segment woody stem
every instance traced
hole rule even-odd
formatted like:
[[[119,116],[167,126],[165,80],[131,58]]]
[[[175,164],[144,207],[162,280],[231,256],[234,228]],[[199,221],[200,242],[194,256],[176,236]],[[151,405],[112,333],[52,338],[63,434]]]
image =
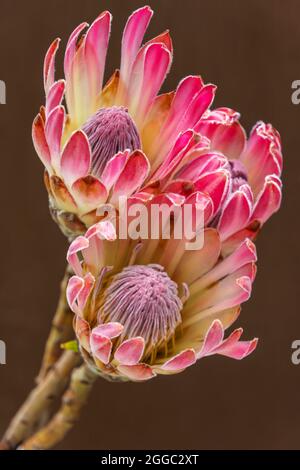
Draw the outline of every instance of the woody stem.
[[[74,367],[78,365],[80,358],[79,354],[72,351],[65,351],[54,365],[45,378],[35,387],[17,413],[11,422],[0,444],[0,449],[15,449],[23,440],[27,438],[35,427],[39,424],[41,416],[53,403],[56,398],[62,393],[66,386],[69,377]]]
[[[82,365],[82,366],[74,370],[72,374],[70,384],[63,396],[61,406],[57,413],[53,417],[48,424],[33,435],[20,446],[19,449],[24,450],[43,450],[51,448],[61,441],[70,429],[74,426],[80,415],[81,410],[85,404],[92,389],[92,386],[97,376],[89,369],[87,365]]]
[[[40,371],[37,378],[37,383],[41,382],[56,362],[62,353],[61,344],[72,338],[73,330],[72,328],[73,314],[68,305],[66,297],[66,292],[67,284],[71,274],[69,266],[67,266],[64,276],[61,282],[60,290],[60,294],[56,311],[52,323],[51,329],[46,344]]]

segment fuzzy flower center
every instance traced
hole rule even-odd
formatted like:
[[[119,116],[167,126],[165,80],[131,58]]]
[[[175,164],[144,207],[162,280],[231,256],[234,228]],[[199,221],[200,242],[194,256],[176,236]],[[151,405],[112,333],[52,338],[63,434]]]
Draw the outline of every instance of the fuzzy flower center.
[[[169,278],[167,274],[160,265],[149,265],[145,266],[133,265],[125,268],[113,278],[113,280],[106,290],[103,304],[100,310],[100,317],[102,321],[111,321],[121,323],[124,327],[124,337],[128,338],[138,336],[142,336],[145,341],[145,353],[148,354],[154,349],[158,348],[172,337],[176,328],[181,323],[181,315],[182,303],[178,295],[178,291],[177,284]]]
[[[126,108],[114,106],[109,108],[102,108],[89,119],[84,125],[82,129],[86,134],[89,140],[92,152],[92,173],[96,176],[100,176],[107,162],[117,153],[126,149],[135,150],[141,147],[140,138],[136,127]]]
[[[227,163],[229,163],[229,170],[231,174],[232,186],[232,191],[238,190],[240,186],[248,182],[246,167],[245,169],[244,165],[238,160],[231,160]]]

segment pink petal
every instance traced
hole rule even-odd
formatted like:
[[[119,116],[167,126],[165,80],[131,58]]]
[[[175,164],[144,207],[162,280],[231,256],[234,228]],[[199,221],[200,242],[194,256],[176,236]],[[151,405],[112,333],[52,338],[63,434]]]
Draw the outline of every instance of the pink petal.
[[[137,123],[142,122],[143,119],[148,111],[151,104],[158,93],[165,79],[170,67],[172,59],[170,51],[162,44],[150,44],[145,50],[144,54],[137,58],[137,62],[134,64],[130,80],[129,93],[129,102],[128,107],[133,113]]]
[[[202,348],[197,356],[198,359],[208,355],[218,354],[237,359],[242,359],[249,355],[255,350],[258,340],[256,338],[251,341],[239,341],[243,330],[241,328],[234,331],[228,338],[223,341],[223,326],[219,320],[215,320],[208,331]]]
[[[188,128],[193,128],[200,119],[204,112],[208,109],[212,102],[215,96],[216,86],[211,84],[207,84],[202,88],[189,105],[182,122],[181,125],[183,129]]]
[[[78,49],[79,37],[81,33],[84,29],[88,27],[88,23],[84,22],[77,27],[75,29],[69,38],[65,53],[64,62],[64,70],[66,78],[66,99],[68,110],[70,115],[75,116],[76,110],[77,94],[76,85],[74,82],[74,65],[75,59]]]
[[[114,185],[112,203],[116,203],[119,196],[129,196],[137,190],[138,190],[145,180],[149,172],[150,168],[149,162],[147,158],[142,151],[136,150],[129,156],[125,166],[122,172]]]
[[[80,316],[76,315],[74,325],[75,332],[80,344],[84,349],[90,353],[90,334],[91,332],[90,327],[87,321],[86,321],[82,318]]]
[[[221,345],[217,347],[217,349],[225,347],[229,347],[239,341],[243,333],[243,328],[237,328],[225,339],[222,341]]]
[[[176,179],[172,179],[163,187],[163,191],[166,193],[176,193],[186,197],[190,196],[192,194],[203,194],[201,193],[195,193],[195,189],[193,183],[189,180]]]
[[[243,183],[238,189],[243,192],[249,201],[250,205],[253,206],[254,200],[254,196],[251,188],[249,184],[247,183]]]
[[[237,271],[244,266],[256,262],[257,258],[255,244],[249,239],[245,239],[235,250],[235,251],[226,257],[215,266],[214,268],[207,272],[207,274],[201,277],[197,283],[196,287],[198,290],[203,289],[207,286],[211,285],[228,275],[233,273]]]
[[[64,61],[64,69],[65,75],[68,79],[71,69],[71,65],[73,61],[74,57],[76,53],[78,41],[79,36],[82,31],[89,26],[87,22],[83,22],[75,28],[75,29],[70,36],[66,47]]]
[[[254,240],[259,232],[261,227],[260,223],[256,220],[253,220],[249,225],[233,235],[223,242],[222,247],[222,256],[225,257],[232,253],[243,241],[247,238],[251,240]]]
[[[59,173],[60,165],[61,146],[61,142],[63,131],[65,119],[65,110],[63,106],[58,106],[51,111],[46,122],[45,132],[47,140],[51,153],[51,162],[54,169]]]
[[[77,303],[78,297],[80,293],[84,286],[84,281],[81,277],[77,276],[72,276],[69,280],[66,291],[66,295],[68,303],[71,309],[74,313],[80,314],[81,312],[78,307]]]
[[[221,152],[229,158],[238,158],[244,149],[246,142],[246,133],[238,121],[240,114],[229,108],[217,108],[212,111],[208,111],[201,119],[195,127],[195,131],[209,138],[211,142],[211,149]]]
[[[219,154],[215,153],[208,153],[206,154],[202,154],[192,160],[183,166],[176,175],[176,178],[188,179],[194,181],[198,179],[201,175],[208,172],[212,172],[220,168],[224,167],[228,160]]]
[[[74,128],[80,128],[97,109],[96,99],[90,86],[88,69],[85,56],[84,37],[84,35],[74,46],[76,51],[70,65],[70,69],[66,77],[66,99],[68,111]]]
[[[203,82],[200,76],[188,76],[181,81],[178,86],[172,101],[171,107],[164,125],[159,136],[156,141],[157,148],[153,148],[154,152],[158,150],[162,153],[167,152],[169,145],[177,136],[180,131],[184,130],[180,124],[189,105],[195,96],[200,91],[203,86]]]
[[[275,174],[271,174],[266,177],[265,182],[268,181],[272,181],[272,182],[277,184],[281,190],[283,185],[281,178]]]
[[[143,48],[145,48],[150,44],[157,43],[161,43],[169,50],[172,55],[173,51],[173,47],[172,40],[170,35],[169,30],[164,31],[164,32],[153,38],[144,45]]]
[[[54,108],[61,105],[65,90],[65,80],[59,80],[53,84],[49,90],[49,91],[46,98],[46,117],[47,119],[49,115]]]
[[[214,213],[215,215],[226,197],[228,193],[229,187],[230,176],[228,170],[221,169],[213,172],[207,173],[199,178],[195,183],[195,188],[199,191],[208,193],[213,202],[214,206]]]
[[[167,121],[165,125],[165,129],[168,128],[170,132],[170,130],[176,127],[175,121],[180,120],[184,115],[188,107],[193,100],[196,95],[198,95],[204,84],[200,76],[187,76],[180,82],[176,90],[175,94],[168,117]]]
[[[195,351],[192,349],[187,349],[173,357],[162,365],[161,369],[169,371],[179,371],[187,368],[194,364],[196,362],[196,358]]]
[[[208,355],[218,346],[222,343],[224,335],[224,331],[222,323],[218,320],[214,320],[207,332],[204,340],[202,348],[198,354],[197,355],[198,359]]]
[[[197,138],[192,130],[188,130],[178,136],[173,147],[161,165],[151,178],[149,185],[157,181],[162,180],[169,176],[183,160],[186,155],[191,148],[195,145]]]
[[[115,183],[122,172],[128,159],[129,152],[128,150],[123,152],[119,152],[108,161],[101,175],[101,180],[109,191]]]
[[[67,254],[67,260],[70,265],[75,273],[79,276],[83,275],[82,274],[82,269],[81,264],[78,257],[78,253],[85,249],[89,247],[89,242],[88,238],[81,236],[78,237],[74,239],[70,245]]]
[[[232,255],[227,258],[231,261],[230,262],[231,266],[236,270],[242,266],[250,262],[255,262],[257,261],[257,257],[256,248],[254,244],[250,239],[245,239],[241,244],[235,251]]]
[[[237,232],[247,225],[252,211],[251,203],[245,193],[245,192],[238,190],[233,193],[223,209],[218,226],[222,241],[226,239],[236,232]]]
[[[105,11],[96,19],[87,32],[85,39],[85,50],[86,66],[88,71],[88,75],[91,95],[96,98],[102,88],[106,57],[110,33],[111,15],[109,12]]]
[[[81,312],[84,308],[87,302],[88,298],[90,294],[93,289],[95,283],[95,279],[93,275],[91,273],[87,273],[83,278],[84,284],[81,290],[78,295],[78,305]]]
[[[250,354],[254,351],[258,342],[257,337],[250,341],[238,341],[242,333],[242,329],[237,329],[226,339],[223,341],[221,345],[214,350],[214,354],[218,354],[226,356],[235,359],[240,360],[244,358]]]
[[[266,178],[264,186],[261,192],[258,196],[253,212],[252,216],[252,220],[259,220],[263,225],[272,214],[278,210],[281,204],[281,200],[282,196],[281,192],[281,188],[277,182],[271,176]]]
[[[122,42],[121,63],[120,70],[120,74],[123,82],[128,86],[128,82],[132,66],[142,42],[145,33],[151,18],[153,14],[153,12],[149,6],[145,6],[135,11],[129,18],[126,24],[123,35]]]
[[[199,312],[190,315],[184,324],[187,326],[195,324],[202,319],[227,309],[230,309],[246,301],[250,298],[252,285],[253,269],[252,265],[245,268],[248,273],[251,268],[251,278],[248,276],[244,276],[238,277],[237,273],[228,276],[211,287],[205,290],[191,306],[186,306],[186,311],[191,310],[191,312]]]
[[[118,366],[118,370],[124,375],[130,379],[134,381],[141,381],[148,380],[156,376],[155,372],[153,371],[151,367],[145,364],[140,364],[136,365],[128,366],[124,365],[120,365]]]
[[[265,179],[265,177],[272,173],[276,174],[278,177],[281,173],[282,167],[282,158],[280,137],[278,133],[270,124],[266,124],[263,122],[258,122],[253,129],[244,152],[240,157],[242,162],[246,167],[248,172],[247,177],[256,195],[262,189]]]
[[[106,337],[100,335],[95,332],[94,328],[91,333],[90,342],[90,346],[92,354],[99,360],[105,364],[106,365],[109,363],[112,349],[112,343],[110,339]]]
[[[83,255],[85,263],[89,268],[92,273],[98,276],[102,270],[104,266],[111,263],[106,262],[112,252],[110,251],[115,249],[114,245],[110,247],[108,245],[105,250],[103,240],[111,242],[116,240],[116,231],[113,223],[108,220],[104,220],[90,227],[87,231],[85,235],[89,241],[89,245],[88,249],[84,250]]]
[[[60,40],[59,38],[56,38],[50,46],[46,54],[44,62],[44,86],[46,94],[47,94],[50,88],[53,84],[55,80],[55,57],[59,46]]]
[[[85,234],[86,238],[90,239],[95,236],[102,240],[107,240],[112,241],[116,240],[116,231],[114,225],[108,220],[106,221],[102,221],[90,227]]]
[[[103,221],[96,224],[100,227],[101,227],[97,233],[97,236],[102,239],[110,241],[112,241],[116,240],[117,237],[115,228],[113,224],[109,221]]]
[[[159,43],[166,47],[169,51],[172,56],[173,52],[173,46],[172,42],[171,37],[168,30],[166,30],[166,31],[162,33],[148,41],[142,46],[138,52],[136,60],[141,57],[145,52],[149,45],[153,44],[157,44]],[[157,105],[157,100],[156,103]]]
[[[87,212],[98,207],[99,205],[107,200],[108,194],[106,187],[96,178],[90,175],[75,181],[72,186],[72,193],[77,201],[78,205],[84,207]]]
[[[78,179],[86,176],[89,174],[91,162],[91,152],[89,143],[85,133],[80,130],[74,132],[65,146],[61,159],[61,171],[64,178],[67,183],[71,185]]]
[[[82,254],[85,262],[91,272],[96,276],[100,276],[102,269],[107,263],[107,258],[114,247],[106,247],[108,254],[105,250],[103,244],[103,240],[112,241],[116,240],[116,231],[114,225],[109,220],[105,220],[98,223],[90,227],[87,231],[85,235],[89,242],[89,245],[87,249],[83,250]]]
[[[124,327],[120,323],[114,322],[108,322],[110,323],[105,323],[99,325],[93,329],[94,333],[100,336],[107,337],[107,338],[112,339],[118,337],[121,333],[122,332]]]
[[[145,342],[142,337],[136,337],[127,340],[121,343],[121,344],[117,349],[115,353],[114,358],[118,361],[123,365],[130,366],[138,364],[142,357],[144,352]]]
[[[211,199],[207,194],[199,192],[194,192],[185,199],[185,205],[191,205],[192,209],[191,211],[193,219],[192,225],[194,232],[198,232],[199,229],[205,227],[211,219],[214,211],[213,203]],[[196,224],[197,216],[197,210],[199,211],[199,215],[201,215],[200,219],[203,218],[202,223],[202,227]],[[201,220],[200,223],[201,225]]]
[[[64,211],[73,213],[77,211],[77,207],[76,203],[70,193],[63,180],[59,177],[55,175],[52,175],[49,180],[49,184],[51,189],[51,193],[53,194],[58,205],[61,210]],[[83,230],[82,224],[79,220],[76,222],[73,219],[72,224],[76,223],[77,226],[79,230]],[[64,218],[64,214],[58,214],[58,217],[63,216]]]
[[[50,150],[46,139],[43,119],[39,113],[35,119],[33,123],[32,130],[32,137],[34,146],[37,154],[44,165],[50,174],[52,173],[51,161]]]
[[[232,281],[237,274],[233,274],[231,278],[230,275],[221,287],[220,285],[220,289],[225,289],[226,294],[225,296],[221,294],[221,298],[217,297],[220,302],[218,308],[223,309],[230,308],[246,301],[250,298],[252,286],[252,279],[248,276],[243,276],[238,278],[234,280],[234,284]],[[251,267],[252,270],[252,264]]]

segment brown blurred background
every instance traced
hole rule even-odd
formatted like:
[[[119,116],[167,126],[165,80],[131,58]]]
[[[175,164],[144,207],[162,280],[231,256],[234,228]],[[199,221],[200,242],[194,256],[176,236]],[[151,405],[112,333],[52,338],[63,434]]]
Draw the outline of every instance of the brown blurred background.
[[[144,384],[112,384],[99,379],[80,422],[60,447],[64,449],[178,449],[182,448],[213,449],[300,449],[300,367],[291,363],[291,342],[300,338],[299,283],[299,264],[300,154],[300,107],[291,103],[291,82],[300,78],[300,0],[215,0],[211,1],[191,0],[149,0],[155,12],[147,35],[147,39],[167,28],[171,29],[175,50],[175,58],[172,70],[165,83],[164,90],[173,89],[182,76],[201,73],[205,80],[219,85],[215,106],[228,106],[241,111],[243,124],[248,132],[258,119],[272,122],[282,134],[285,162],[283,207],[265,227],[258,242],[259,268],[252,298],[243,308],[238,324],[245,328],[244,338],[260,337],[260,344],[255,354],[241,362],[219,357],[207,358],[181,375],[156,379]],[[67,242],[48,215],[47,199],[42,180],[43,168],[33,149],[31,139],[31,122],[44,98],[42,84],[42,64],[45,51],[54,37],[61,36],[65,45],[68,36],[75,26],[84,20],[91,21],[102,10],[109,9],[114,16],[107,71],[107,77],[119,63],[121,33],[127,17],[132,10],[143,5],[142,1],[106,0],[0,0],[0,78],[7,84],[7,104],[0,107],[1,203],[1,231],[0,338],[7,343],[7,365],[0,367],[0,429],[2,433],[16,409],[32,387],[56,302],[59,281],[64,271]]]

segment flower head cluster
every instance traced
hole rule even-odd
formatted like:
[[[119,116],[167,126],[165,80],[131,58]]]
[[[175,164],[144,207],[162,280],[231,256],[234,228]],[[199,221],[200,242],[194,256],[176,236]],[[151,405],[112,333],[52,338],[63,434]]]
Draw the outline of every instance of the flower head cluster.
[[[279,133],[270,125],[260,122],[254,127],[248,139],[239,121],[239,114],[228,108],[211,109],[216,87],[211,84],[205,84],[200,76],[188,76],[181,81],[174,92],[158,94],[171,65],[173,52],[171,39],[168,30],[142,45],[143,38],[152,15],[152,10],[147,6],[134,12],[128,20],[123,33],[120,70],[116,71],[108,82],[103,86],[104,71],[110,31],[111,17],[109,12],[102,13],[92,24],[82,23],[72,32],[66,47],[64,59],[65,80],[55,80],[55,59],[60,40],[56,39],[51,45],[46,55],[44,65],[44,80],[46,102],[33,122],[33,139],[36,150],[45,167],[45,181],[49,196],[51,213],[64,232],[71,237],[80,234],[101,218],[97,216],[97,208],[108,202],[118,207],[119,196],[140,198],[142,202],[161,194],[170,199],[183,202],[197,193],[205,194],[211,209],[206,225],[217,227],[229,246],[235,245],[247,236],[253,238],[261,226],[280,205],[282,157]]]
[[[68,261],[76,274],[69,281],[67,292],[68,303],[75,314],[74,327],[83,356],[89,365],[101,375],[110,379],[139,381],[148,379],[160,374],[170,374],[180,372],[207,355],[219,354],[238,359],[244,358],[256,348],[257,340],[239,342],[243,329],[236,329],[224,340],[224,332],[238,317],[241,303],[249,299],[255,274],[256,249],[248,238],[226,258],[221,257],[221,241],[217,229],[205,228],[203,248],[194,252],[185,250],[184,240],[150,240],[142,242],[118,239],[110,221],[102,221],[91,227],[84,236],[79,236],[71,243],[68,253]]]
[[[71,35],[66,47],[64,61],[65,80],[55,80],[55,58],[59,44],[58,38],[52,43],[45,57],[44,74],[46,102],[33,122],[33,139],[36,150],[45,167],[45,181],[49,196],[51,213],[65,234],[72,239],[67,258],[75,274],[69,280],[67,291],[68,302],[75,315],[74,327],[82,355],[90,367],[105,377],[114,380],[146,380],[160,374],[168,374],[180,372],[204,357],[215,353],[241,360],[255,349],[258,340],[240,341],[242,330],[237,328],[225,340],[224,332],[238,317],[241,304],[249,298],[256,271],[256,250],[252,241],[263,224],[280,207],[282,159],[280,135],[269,123],[257,122],[248,138],[239,121],[240,115],[230,108],[211,109],[216,87],[211,84],[205,84],[200,76],[188,76],[181,81],[174,92],[158,94],[171,66],[173,50],[168,30],[142,45],[143,39],[153,11],[147,6],[134,12],[127,21],[122,40],[121,66],[103,87],[104,70],[110,32],[111,14],[105,11],[89,26],[85,23],[80,24]],[[120,198],[127,198],[130,206],[137,202],[148,208],[161,203],[182,207],[202,205],[203,213],[203,246],[193,251],[186,251],[185,239],[159,237],[155,239],[120,238],[112,221],[104,218],[100,208],[109,205],[114,207],[120,222]],[[188,214],[194,227],[195,212]]]

